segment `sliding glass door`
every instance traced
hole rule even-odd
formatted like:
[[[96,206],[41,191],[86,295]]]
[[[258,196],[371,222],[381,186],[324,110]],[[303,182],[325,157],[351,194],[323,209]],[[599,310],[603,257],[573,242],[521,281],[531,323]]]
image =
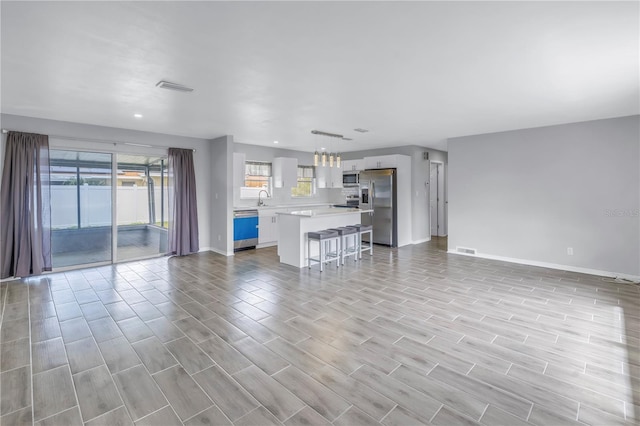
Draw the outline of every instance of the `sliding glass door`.
[[[167,252],[167,184],[166,157],[60,150],[50,150],[51,174],[52,241],[52,258],[54,268],[123,261],[161,255]]]
[[[121,261],[162,254],[167,252],[167,187],[166,158],[134,155],[120,155],[118,156],[117,173],[117,260]]]
[[[58,150],[50,150],[51,180],[52,258],[53,268],[112,261],[112,154]]]

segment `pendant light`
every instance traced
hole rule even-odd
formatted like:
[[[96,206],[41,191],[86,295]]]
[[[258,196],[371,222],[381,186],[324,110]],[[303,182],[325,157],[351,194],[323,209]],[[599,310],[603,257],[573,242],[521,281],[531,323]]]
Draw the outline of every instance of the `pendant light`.
[[[328,155],[324,148],[322,148],[322,152],[320,155],[320,160],[322,167],[326,167],[327,163],[327,158],[328,156],[329,167],[334,167],[334,163],[337,168],[341,168],[341,155],[339,152],[335,153],[332,150]],[[317,136],[326,136],[332,138],[336,138],[346,140],[352,140],[343,137],[345,136],[339,134],[326,132],[318,130],[312,130],[311,133]],[[317,150],[314,153],[314,166],[318,167],[318,158],[319,154]],[[333,149],[333,142],[331,142],[331,146],[328,148]]]

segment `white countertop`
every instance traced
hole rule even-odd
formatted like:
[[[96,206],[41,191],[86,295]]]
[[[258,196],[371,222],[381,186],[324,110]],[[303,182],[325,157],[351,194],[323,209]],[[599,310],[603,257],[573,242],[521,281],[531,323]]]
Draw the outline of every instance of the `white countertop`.
[[[327,208],[333,205],[333,203],[306,203],[304,204],[282,204],[278,205],[274,204],[270,204],[259,206],[234,206],[233,210],[253,210],[284,209],[301,210],[307,207]]]
[[[366,210],[355,208],[320,208],[316,209],[300,210],[288,212],[279,212],[276,214],[283,215],[295,216],[308,217],[326,216],[335,215],[340,215],[356,213],[368,213],[374,210]]]

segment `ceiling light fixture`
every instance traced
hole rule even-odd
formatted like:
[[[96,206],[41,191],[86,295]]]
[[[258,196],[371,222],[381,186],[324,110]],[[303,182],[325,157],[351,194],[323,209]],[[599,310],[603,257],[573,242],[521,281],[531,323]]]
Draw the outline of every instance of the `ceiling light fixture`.
[[[137,113],[136,113],[135,112],[134,117],[139,119],[144,117],[142,116],[144,115]]]
[[[156,86],[157,87],[165,89],[177,91],[182,92],[192,92],[194,89],[183,85],[166,81],[162,80],[157,83]]]
[[[328,156],[329,163],[329,167],[334,167],[334,162],[337,168],[341,168],[341,156],[339,152],[335,153],[331,151]],[[311,133],[318,136],[324,136],[346,140],[352,140],[341,135],[336,133],[332,133],[318,130],[312,130]],[[322,166],[325,167],[327,160],[327,153],[325,152],[325,148],[321,148],[322,152],[321,158],[322,162]],[[318,153],[317,150],[314,154],[314,165],[318,166],[317,165],[317,160],[316,158]],[[331,142],[331,148],[333,148],[333,144]]]
[[[316,130],[312,130],[311,133],[316,135],[332,137],[339,138],[343,138],[343,135],[332,133]]]

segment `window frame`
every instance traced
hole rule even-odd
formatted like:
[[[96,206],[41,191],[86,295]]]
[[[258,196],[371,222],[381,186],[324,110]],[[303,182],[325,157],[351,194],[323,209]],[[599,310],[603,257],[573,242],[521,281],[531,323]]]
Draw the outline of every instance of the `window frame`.
[[[291,188],[291,198],[313,198],[316,194],[316,180],[315,167],[312,165],[297,165],[297,183],[296,187]],[[309,192],[306,194],[297,194],[296,191],[301,191],[300,185],[309,183]],[[304,176],[306,171],[311,171],[311,176]]]
[[[240,189],[241,192],[240,199],[258,199],[260,191],[265,190],[270,195],[264,198],[271,198],[272,190],[273,164],[269,161],[265,161],[245,160],[244,165],[243,184]],[[264,174],[249,174],[247,168],[251,166],[264,167],[268,167],[268,173]],[[256,185],[247,185],[247,182],[252,182],[259,183],[264,182],[265,185],[260,186]],[[250,177],[261,177],[266,179],[247,179]]]

